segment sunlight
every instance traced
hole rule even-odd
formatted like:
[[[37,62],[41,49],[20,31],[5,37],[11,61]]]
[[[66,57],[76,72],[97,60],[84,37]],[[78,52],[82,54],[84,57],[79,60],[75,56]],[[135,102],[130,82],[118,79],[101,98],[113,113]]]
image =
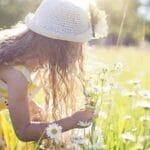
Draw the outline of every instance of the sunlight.
[[[91,4],[96,5],[96,4],[95,0],[70,0],[70,1],[79,6],[83,8],[83,9],[87,9],[90,3]]]

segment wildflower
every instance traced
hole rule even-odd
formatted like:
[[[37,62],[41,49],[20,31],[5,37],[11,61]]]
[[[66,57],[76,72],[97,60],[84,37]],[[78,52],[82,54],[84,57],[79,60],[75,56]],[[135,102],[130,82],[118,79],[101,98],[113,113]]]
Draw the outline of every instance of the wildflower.
[[[92,137],[92,140],[96,142],[95,143],[98,141],[102,141],[101,142],[103,141],[103,136],[102,129],[101,128],[96,126],[95,129],[95,131],[93,131],[94,133]]]
[[[146,121],[150,121],[150,116],[143,116],[139,118],[141,119],[140,120],[141,122]]]
[[[144,148],[143,144],[139,143],[137,145],[137,149],[139,150],[143,150]]]
[[[87,139],[84,138],[80,136],[76,136],[72,138],[72,142],[75,144],[79,145],[83,145],[87,143]]]
[[[123,69],[123,63],[121,62],[116,62],[118,63],[114,64],[114,70],[117,71],[122,71]]]
[[[108,85],[102,88],[102,92],[107,93],[109,93],[111,91],[111,87],[112,86]]]
[[[110,124],[109,128],[112,132],[114,129],[114,125],[112,124]]]
[[[104,75],[100,75],[99,79],[100,79],[103,84],[106,80],[106,77],[105,79]]]
[[[39,146],[40,150],[44,150],[45,148],[45,146],[43,145],[41,145]]]
[[[141,82],[141,80],[136,79],[134,80],[130,80],[129,79],[128,84],[135,85],[139,85]]]
[[[132,116],[131,115],[127,115],[123,117],[125,118],[123,119],[128,120],[132,118]]]
[[[108,83],[108,87],[109,85],[112,90],[112,88],[117,89],[118,88],[118,84],[113,82],[109,82],[111,83]]]
[[[123,92],[122,90],[122,94],[123,96],[132,97],[136,96],[135,92],[131,91],[124,90]]]
[[[101,93],[101,88],[97,86],[94,86],[93,89],[93,93],[97,94],[95,93]]]
[[[79,148],[78,144],[73,143],[68,145],[67,144],[66,149],[70,150],[74,149],[72,150],[78,150],[78,146]]]
[[[127,133],[123,133],[121,136],[122,139],[126,141],[135,142],[135,136],[134,136],[129,132],[125,132]]]
[[[92,97],[93,94],[97,94],[101,92],[101,88],[97,86],[93,86],[95,87],[90,88],[92,87],[86,87],[84,91],[84,95],[87,97]]]
[[[93,122],[84,121],[80,121],[76,124],[82,127],[87,127],[91,125],[92,123]]]
[[[146,109],[150,109],[150,102],[146,101],[139,101],[135,103],[134,106],[135,108],[138,107]]]
[[[105,75],[106,71],[107,73],[109,69],[109,66],[107,65],[103,65],[102,67],[102,71]]]
[[[150,136],[149,135],[145,135],[143,136],[139,136],[138,139],[139,142],[142,143],[146,141],[149,141],[150,140]]]
[[[107,115],[105,112],[100,111],[98,114],[98,117],[103,119],[107,119],[108,116]]]
[[[139,90],[139,95],[142,97],[146,99],[150,99],[150,90],[141,90],[140,92]]]
[[[96,103],[97,102],[92,99],[91,101],[91,99],[87,99],[86,102],[85,107],[86,105],[86,108],[91,110],[95,110]]]
[[[46,133],[49,138],[54,139],[54,140],[57,144],[62,133],[62,127],[55,123],[54,124],[50,124],[46,129]]]
[[[106,149],[106,145],[105,145],[102,143],[98,142],[94,144],[90,144],[88,147],[88,148],[93,149],[103,150]]]
[[[132,131],[135,132],[137,131],[137,128],[133,128]]]

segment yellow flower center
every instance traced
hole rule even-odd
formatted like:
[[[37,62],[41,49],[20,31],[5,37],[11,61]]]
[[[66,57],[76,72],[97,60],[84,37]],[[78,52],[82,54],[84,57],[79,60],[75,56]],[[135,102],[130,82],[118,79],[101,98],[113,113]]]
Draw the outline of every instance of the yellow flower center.
[[[50,131],[54,134],[56,134],[58,132],[56,128],[54,128]]]

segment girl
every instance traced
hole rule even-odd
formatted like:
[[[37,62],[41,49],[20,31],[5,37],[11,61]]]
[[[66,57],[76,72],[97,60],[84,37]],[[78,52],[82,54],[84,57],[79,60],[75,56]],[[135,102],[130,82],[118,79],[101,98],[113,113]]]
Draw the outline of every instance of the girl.
[[[83,82],[83,69],[82,65],[83,61],[83,44],[91,39],[93,36],[98,35],[102,37],[104,33],[102,29],[106,29],[104,25],[98,29],[98,26],[103,19],[97,16],[93,10],[89,11],[81,7],[77,3],[67,0],[44,0],[34,14],[27,15],[25,22],[25,28],[18,34],[4,40],[0,44],[0,110],[8,108],[13,127],[18,138],[23,141],[34,141],[39,139],[47,126],[52,123],[56,123],[62,126],[62,132],[76,128],[80,128],[77,121],[91,121],[94,116],[93,111],[88,109],[79,111],[70,115],[73,109],[77,95],[75,93],[76,83]],[[36,71],[37,75],[40,79],[41,84],[46,94],[46,109],[50,105],[51,114],[47,114],[55,120],[54,122],[35,122],[44,116],[43,109],[32,100],[32,98],[38,87],[33,82],[29,76]],[[65,114],[69,114],[69,116],[62,119],[59,119]],[[47,138],[46,133],[43,138]],[[52,102],[48,100],[52,98]]]

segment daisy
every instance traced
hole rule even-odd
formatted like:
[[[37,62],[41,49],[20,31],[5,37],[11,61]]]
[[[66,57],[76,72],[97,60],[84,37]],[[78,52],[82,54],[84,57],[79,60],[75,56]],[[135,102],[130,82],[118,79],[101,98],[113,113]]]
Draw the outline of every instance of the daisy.
[[[133,85],[139,85],[141,82],[141,80],[136,79],[134,80],[130,80],[129,79],[128,84]]]
[[[102,66],[102,72],[105,73],[109,71],[109,66],[105,64]]]
[[[106,145],[105,145],[102,143],[96,142],[98,143],[92,144],[91,143],[88,147],[88,148],[93,149],[97,149],[102,150],[106,149]]]
[[[79,145],[83,145],[87,143],[87,139],[83,137],[77,136],[73,137],[72,140],[73,144]]]
[[[145,136],[140,136],[138,137],[138,141],[142,143],[146,141],[149,141],[150,140],[150,136],[148,135],[143,135]]]
[[[107,117],[108,117],[106,113],[102,111],[101,110],[98,114],[98,117],[102,119],[107,119]]]
[[[150,90],[141,90],[140,92],[139,90],[139,95],[142,97],[146,99],[150,99]]]
[[[126,141],[135,142],[136,139],[135,138],[130,132],[125,132],[127,133],[124,133],[121,135],[122,139]]]
[[[136,96],[136,93],[133,91],[131,91],[123,90],[121,94],[122,94],[122,96],[132,97]]]
[[[140,120],[141,122],[146,121],[150,121],[150,116],[143,116],[139,118],[141,119]]]
[[[129,120],[133,117],[131,115],[127,115],[125,116],[124,117],[125,120]]]
[[[150,109],[150,102],[148,101],[139,101],[135,103],[134,106],[135,108],[138,107],[146,109]]]
[[[117,71],[122,71],[124,66],[122,62],[118,62],[114,64],[114,70]]]
[[[62,133],[62,127],[55,123],[54,124],[50,124],[46,129],[46,133],[49,138],[54,139],[54,140],[57,144],[59,141],[59,139]]]

